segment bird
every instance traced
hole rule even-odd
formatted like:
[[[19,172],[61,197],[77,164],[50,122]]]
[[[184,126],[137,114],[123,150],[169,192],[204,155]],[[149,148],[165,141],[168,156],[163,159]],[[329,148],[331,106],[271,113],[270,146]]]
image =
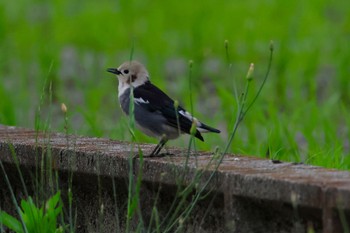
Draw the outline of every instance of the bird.
[[[220,133],[220,131],[201,122],[187,111],[160,89],[151,83],[149,73],[143,64],[135,60],[126,61],[117,68],[108,68],[107,71],[117,76],[118,80],[118,97],[121,108],[126,115],[129,115],[130,97],[130,92],[133,91],[134,117],[136,123],[136,127],[140,129],[143,133],[151,137],[159,138],[159,142],[150,155],[150,157],[158,156],[161,150],[168,141],[177,138],[182,134],[192,134],[201,141],[205,141],[201,134],[207,132]],[[194,125],[195,131],[190,128]]]

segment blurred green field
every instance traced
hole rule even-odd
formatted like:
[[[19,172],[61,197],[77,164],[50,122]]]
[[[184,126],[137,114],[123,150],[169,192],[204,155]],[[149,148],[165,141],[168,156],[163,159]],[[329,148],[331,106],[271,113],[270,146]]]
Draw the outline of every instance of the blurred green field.
[[[204,122],[222,130],[221,135],[204,135],[206,143],[196,142],[197,149],[212,150],[217,146],[223,148],[232,129],[237,106],[234,97],[234,85],[242,92],[249,63],[255,63],[254,85],[251,94],[256,90],[267,68],[270,40],[274,40],[275,52],[271,73],[262,94],[239,129],[232,145],[231,152],[313,164],[344,169],[349,169],[350,125],[350,1],[301,0],[293,1],[264,0],[260,1],[183,1],[124,1],[93,0],[77,1],[59,0],[49,1],[20,0],[16,1],[0,1],[0,124],[34,128],[36,116],[40,116],[40,129],[47,127],[51,130],[64,132],[64,117],[59,106],[63,102],[68,106],[69,132],[74,134],[130,140],[127,124],[128,120],[121,112],[117,100],[117,80],[105,70],[109,67],[115,67],[130,58],[131,51],[134,46],[133,58],[146,64],[153,82],[190,110],[189,77],[188,61],[193,59],[192,82],[194,114]],[[186,147],[189,137],[183,137],[168,144]],[[138,142],[158,142],[137,132]],[[229,61],[227,60],[224,44],[225,39],[229,41]],[[230,62],[233,68],[229,72]]]

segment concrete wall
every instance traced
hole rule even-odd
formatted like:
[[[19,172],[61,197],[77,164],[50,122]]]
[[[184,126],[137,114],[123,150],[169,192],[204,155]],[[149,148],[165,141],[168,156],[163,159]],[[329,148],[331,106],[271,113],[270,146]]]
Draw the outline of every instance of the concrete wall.
[[[175,156],[158,158],[144,158],[142,168],[138,157],[133,160],[132,178],[137,179],[141,172],[142,182],[137,216],[131,222],[134,231],[141,221],[145,227],[149,226],[152,209],[157,209],[159,221],[174,222],[169,216],[176,211],[172,206],[178,207],[182,196],[179,192],[187,194],[179,213],[183,212],[196,197],[197,193],[205,186],[203,194],[186,221],[182,222],[183,216],[176,220],[175,229],[181,225],[184,232],[307,232],[308,228],[318,232],[342,232],[350,227],[350,173],[346,172],[299,164],[283,163],[274,163],[269,160],[245,156],[227,155],[215,173],[217,158],[207,152],[186,158],[186,152],[176,148],[169,148]],[[26,196],[12,155],[14,151],[30,196],[34,194],[41,197],[50,196],[52,190],[58,186],[62,191],[66,214],[68,216],[67,190],[70,186],[73,193],[73,210],[77,215],[76,232],[121,232],[125,230],[130,163],[129,159],[131,144],[107,139],[80,137],[72,135],[40,133],[31,130],[4,126],[0,126],[0,157],[18,200]],[[11,213],[15,213],[9,190],[4,178],[4,174],[0,170],[0,208]],[[155,145],[139,144],[144,154],[150,153]],[[57,174],[57,183],[49,179]],[[136,154],[137,148],[131,153]],[[208,184],[209,177],[213,177]],[[154,229],[154,222],[150,228]],[[164,223],[162,230],[166,229]]]

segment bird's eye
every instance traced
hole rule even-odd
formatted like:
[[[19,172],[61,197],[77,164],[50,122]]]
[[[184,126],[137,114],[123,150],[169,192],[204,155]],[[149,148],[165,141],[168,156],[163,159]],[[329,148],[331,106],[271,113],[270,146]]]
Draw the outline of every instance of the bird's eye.
[[[124,69],[124,74],[128,74],[129,72],[129,70],[127,68],[125,71]]]

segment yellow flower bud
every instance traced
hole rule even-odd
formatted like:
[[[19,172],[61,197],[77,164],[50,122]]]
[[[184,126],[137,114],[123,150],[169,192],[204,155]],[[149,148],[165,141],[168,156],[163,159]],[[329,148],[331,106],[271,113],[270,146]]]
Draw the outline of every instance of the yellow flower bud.
[[[228,44],[229,44],[228,40],[225,40],[224,43],[226,50],[228,48]]]
[[[270,51],[273,51],[274,49],[274,43],[272,39],[270,42]]]
[[[189,60],[189,67],[192,68],[194,62],[192,61],[194,60]]]
[[[67,108],[65,104],[63,103],[61,103],[61,110],[64,114],[65,113],[67,112]]]
[[[248,81],[252,80],[253,76],[254,68],[254,63],[251,63],[246,77]]]

